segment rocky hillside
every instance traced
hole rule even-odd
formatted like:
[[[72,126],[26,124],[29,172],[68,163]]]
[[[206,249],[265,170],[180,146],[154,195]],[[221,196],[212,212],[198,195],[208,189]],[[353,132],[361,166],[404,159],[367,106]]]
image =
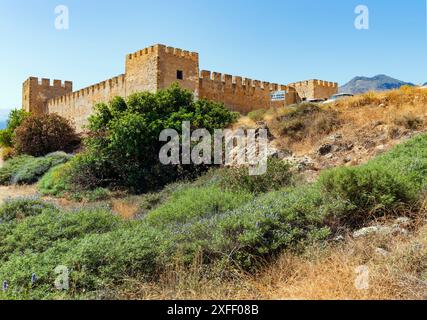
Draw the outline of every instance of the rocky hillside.
[[[371,91],[385,91],[394,89],[398,89],[405,85],[414,86],[414,84],[395,79],[386,75],[378,75],[373,77],[366,77],[360,76],[356,77],[346,84],[339,89],[340,93],[362,94]]]
[[[326,107],[307,104],[301,105],[296,109],[288,109],[266,112],[262,121],[253,121],[248,117],[241,119],[237,126],[244,127],[268,127],[270,134],[270,153],[275,153],[278,157],[289,160],[297,164],[300,169],[305,172],[310,180],[314,180],[322,170],[339,166],[356,166],[366,162],[377,155],[385,152],[395,145],[407,140],[418,133],[427,131],[427,113],[425,109],[427,102],[427,91],[414,87],[380,93],[368,93],[337,102]]]

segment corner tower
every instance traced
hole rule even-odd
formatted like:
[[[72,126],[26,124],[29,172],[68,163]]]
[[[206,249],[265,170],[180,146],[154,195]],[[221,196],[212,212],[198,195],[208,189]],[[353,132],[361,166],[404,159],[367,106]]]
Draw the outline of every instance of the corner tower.
[[[47,102],[53,98],[62,96],[72,92],[72,82],[66,80],[63,84],[61,80],[54,80],[52,85],[50,79],[39,79],[35,77],[30,77],[23,83],[22,102],[22,106],[25,111],[33,113],[38,115],[47,113]]]

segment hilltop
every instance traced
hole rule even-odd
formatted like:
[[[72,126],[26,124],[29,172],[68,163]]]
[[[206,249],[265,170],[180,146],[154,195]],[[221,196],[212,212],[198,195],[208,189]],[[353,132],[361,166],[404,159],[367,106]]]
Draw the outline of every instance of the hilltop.
[[[397,89],[405,85],[410,86],[414,86],[414,84],[395,79],[386,75],[377,75],[373,77],[367,77],[359,76],[354,78],[346,84],[340,87],[339,91],[342,93],[360,94],[365,93],[371,91],[384,91],[388,90]]]

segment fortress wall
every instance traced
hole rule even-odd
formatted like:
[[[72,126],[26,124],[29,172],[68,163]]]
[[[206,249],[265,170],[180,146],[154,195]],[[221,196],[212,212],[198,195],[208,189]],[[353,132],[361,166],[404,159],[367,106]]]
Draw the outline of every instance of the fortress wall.
[[[319,80],[306,80],[308,81],[303,81],[290,84],[288,85],[294,87],[298,95],[301,100],[314,99],[326,99],[333,95],[338,93],[338,85],[337,83]]]
[[[327,99],[329,98],[333,95],[337,94],[339,89],[338,84],[338,83],[319,80],[315,80],[314,95],[316,97],[323,99]]]
[[[263,109],[268,109],[271,107],[278,107],[294,103],[295,97],[295,90],[288,86],[256,80],[214,72],[206,71],[201,71],[200,75],[199,90],[199,97],[208,99],[223,103],[232,110],[243,113],[247,113],[254,110]],[[285,90],[288,92],[286,101],[271,102],[270,93],[278,90]]]
[[[66,95],[49,100],[47,104],[48,113],[56,113],[70,120],[76,128],[79,133],[87,123],[88,117],[92,114],[93,106],[98,103],[104,102],[108,102],[116,96],[126,97],[126,86],[125,75],[119,75],[119,76]]]
[[[199,54],[158,44],[133,53],[126,56],[126,73],[72,93],[72,82],[55,80],[51,83],[49,79],[30,78],[23,84],[23,109],[37,114],[56,113],[70,120],[75,126],[78,131],[82,130],[93,110],[94,105],[101,102],[107,103],[116,96],[127,98],[131,93],[147,91],[154,93],[161,89],[167,88],[173,83],[178,82],[180,86],[193,92],[196,97],[204,98],[223,103],[232,110],[244,113],[263,108],[280,107],[298,102],[304,99],[327,98],[338,92],[338,84],[319,80],[310,80],[287,85],[281,85],[215,72],[205,71],[199,72]],[[272,91],[286,90],[286,101],[272,102],[270,96]]]

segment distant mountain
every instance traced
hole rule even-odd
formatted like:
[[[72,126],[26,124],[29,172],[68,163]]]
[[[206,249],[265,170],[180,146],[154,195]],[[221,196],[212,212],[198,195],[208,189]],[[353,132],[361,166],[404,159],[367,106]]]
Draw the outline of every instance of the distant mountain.
[[[0,120],[0,130],[6,128],[6,120]]]
[[[427,86],[427,82],[423,84],[423,86]]]
[[[399,88],[405,85],[414,86],[414,84],[398,80],[385,75],[378,75],[371,78],[367,77],[356,77],[346,84],[339,89],[339,93],[346,93],[357,94],[364,93],[370,91],[385,91]]]

